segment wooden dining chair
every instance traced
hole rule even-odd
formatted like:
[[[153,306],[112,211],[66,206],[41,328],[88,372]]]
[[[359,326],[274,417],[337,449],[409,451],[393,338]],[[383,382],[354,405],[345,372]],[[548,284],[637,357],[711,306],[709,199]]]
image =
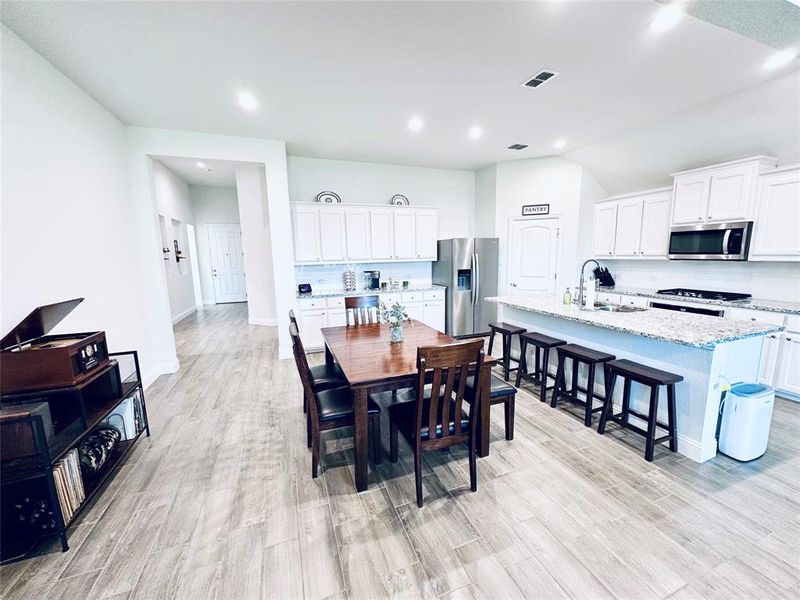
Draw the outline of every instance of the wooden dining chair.
[[[340,387],[347,384],[346,379],[338,365],[325,363],[308,367],[307,361],[301,338],[300,338],[296,320],[293,320],[293,311],[290,310],[290,332],[292,340],[293,349],[296,349],[295,354],[296,365],[299,373],[301,368],[300,364],[297,360],[298,354],[303,356],[311,384],[312,390],[318,391],[335,387]],[[308,409],[307,396],[304,392],[303,397],[303,406],[304,414]]]
[[[378,317],[379,297],[376,295],[372,296],[345,297],[346,321],[346,325],[351,326],[351,312],[353,316],[353,325],[370,324],[378,322]]]
[[[307,407],[307,445],[312,449],[312,478],[317,478],[320,452],[320,432],[354,425],[354,415],[351,390],[346,386],[315,390],[311,380],[311,372],[295,325],[290,323],[290,333],[294,342],[293,347],[295,358],[302,383]],[[373,459],[376,464],[381,463],[380,440],[380,407],[373,401],[369,399],[367,410],[372,439]]]
[[[289,316],[290,324],[294,324],[295,326],[298,330],[299,332],[299,327],[293,309],[290,309],[289,314]]]
[[[390,432],[390,454],[392,462],[398,461],[398,431],[402,433],[414,450],[415,475],[417,505],[423,507],[421,457],[422,453],[446,448],[457,444],[466,443],[469,448],[470,487],[473,492],[477,489],[476,438],[484,357],[483,339],[437,346],[421,347],[417,349],[417,363],[418,375],[415,388],[399,392],[398,397],[405,395],[410,399],[389,406]],[[471,391],[466,384],[472,370],[477,379]],[[462,408],[465,400],[470,404],[469,415]],[[426,386],[426,379],[430,379],[432,383]]]

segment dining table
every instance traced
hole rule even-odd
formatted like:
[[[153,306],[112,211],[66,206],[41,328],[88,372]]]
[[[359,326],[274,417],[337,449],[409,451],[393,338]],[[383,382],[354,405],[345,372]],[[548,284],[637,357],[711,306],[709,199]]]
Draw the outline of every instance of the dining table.
[[[390,343],[390,325],[385,323],[321,328],[325,346],[325,360],[330,364],[337,363],[344,375],[351,390],[354,414],[354,478],[357,491],[365,491],[368,486],[368,397],[370,393],[415,387],[417,379],[417,351],[419,347],[452,344],[458,340],[418,321],[412,320],[403,326],[403,341]],[[489,397],[491,368],[498,361],[486,355],[483,365],[483,374],[479,398],[476,451],[480,457],[489,454]]]

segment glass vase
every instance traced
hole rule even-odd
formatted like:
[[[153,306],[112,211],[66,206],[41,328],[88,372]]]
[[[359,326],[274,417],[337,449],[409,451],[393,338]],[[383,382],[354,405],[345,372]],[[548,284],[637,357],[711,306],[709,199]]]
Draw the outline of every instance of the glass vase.
[[[399,343],[403,341],[403,331],[402,324],[399,324],[390,326],[390,343]]]

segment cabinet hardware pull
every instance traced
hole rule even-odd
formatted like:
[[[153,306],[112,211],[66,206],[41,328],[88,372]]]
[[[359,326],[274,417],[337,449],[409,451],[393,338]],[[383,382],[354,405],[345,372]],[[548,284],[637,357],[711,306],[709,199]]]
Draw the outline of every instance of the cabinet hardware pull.
[[[785,337],[786,341],[792,341],[792,338],[787,337],[786,339]]]

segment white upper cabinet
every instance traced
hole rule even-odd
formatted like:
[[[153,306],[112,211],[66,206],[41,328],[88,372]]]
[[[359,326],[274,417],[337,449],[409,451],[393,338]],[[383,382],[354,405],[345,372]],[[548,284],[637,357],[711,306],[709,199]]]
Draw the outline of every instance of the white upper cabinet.
[[[671,190],[667,189],[648,194],[643,197],[642,218],[639,255],[646,258],[661,257],[666,257],[668,248],[671,204]]]
[[[433,260],[437,259],[438,216],[436,210],[418,210],[416,213],[416,256],[419,260],[427,258]]]
[[[750,260],[800,261],[800,168],[796,166],[765,174],[760,177],[755,220],[750,252]]]
[[[315,262],[320,260],[319,245],[319,234],[318,219],[319,213],[317,207],[298,206],[294,208],[293,230],[295,257],[295,262]]]
[[[371,259],[390,259],[394,258],[394,234],[393,211],[389,209],[370,209],[371,221],[370,223],[371,253]]]
[[[615,239],[616,235],[617,207],[617,202],[609,202],[595,205],[594,212],[593,245],[593,252],[595,256],[612,256],[614,252]]]
[[[774,167],[776,163],[774,158],[766,156],[757,156],[749,158],[673,174],[674,180],[674,190],[672,220],[672,225],[686,225],[707,222],[718,222],[752,220],[755,201],[757,179],[760,172]]]
[[[410,211],[396,211],[394,214],[394,257],[397,259],[417,259],[415,214]]]
[[[642,222],[643,200],[638,198],[632,198],[625,200],[620,200],[617,204],[617,210],[614,252],[617,257],[638,257],[640,244]]]
[[[366,208],[349,208],[345,210],[345,231],[347,260],[367,260],[371,258],[370,239],[370,210]]]
[[[340,210],[328,208],[320,208],[318,217],[320,234],[320,259],[323,261],[341,261],[346,258],[345,235],[345,214]]]

